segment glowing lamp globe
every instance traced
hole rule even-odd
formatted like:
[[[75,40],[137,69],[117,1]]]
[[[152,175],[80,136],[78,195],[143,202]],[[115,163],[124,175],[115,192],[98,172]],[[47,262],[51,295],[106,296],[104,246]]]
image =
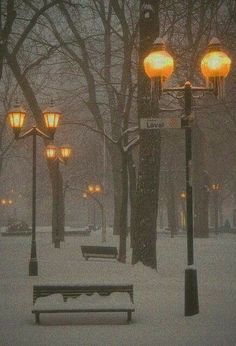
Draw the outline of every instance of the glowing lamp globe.
[[[21,130],[23,126],[26,114],[26,112],[23,107],[17,105],[11,109],[8,113],[7,117],[8,117],[9,124],[13,131],[16,137],[19,136]]]
[[[220,184],[216,183],[218,184],[212,184],[212,188],[214,191],[218,191],[220,188]]]
[[[207,53],[202,60],[201,65],[201,70],[203,75],[207,78],[221,77],[226,78],[230,70],[231,64],[231,60],[226,53],[225,53],[221,51],[213,51],[208,53]]]
[[[155,50],[157,51],[152,51],[144,60],[144,69],[149,78],[152,79],[160,77],[161,79],[166,80],[172,73],[174,69],[174,61],[172,57],[167,51],[163,50]]]
[[[90,184],[88,186],[88,191],[89,193],[93,193],[95,189],[94,190],[94,185]]]
[[[69,159],[72,153],[72,149],[70,145],[64,145],[60,147],[60,152],[62,157],[66,162]]]
[[[171,75],[174,69],[174,61],[171,55],[166,51],[164,42],[161,38],[157,38],[154,43],[153,48],[149,54],[145,58],[143,62],[144,66],[144,70],[147,75],[151,80],[151,99],[154,100],[160,97],[162,93],[163,89],[163,84],[166,79]]]
[[[221,49],[220,41],[216,38],[213,38],[208,45],[208,49],[205,55],[202,59],[201,64],[201,71],[207,81],[207,85],[211,84],[217,97],[222,99],[224,95],[224,81],[230,71],[231,65],[231,60],[227,54]]]
[[[96,186],[95,184],[95,191],[96,193],[100,193],[101,191],[101,187],[98,183]]]
[[[53,106],[52,102],[51,105],[44,110],[43,113],[45,124],[51,135],[53,136],[59,124],[59,120],[61,115],[61,112]]]
[[[154,43],[153,48],[149,54],[148,54],[144,60],[144,68],[145,72],[151,80],[152,79],[157,78],[166,79],[171,75],[174,69],[174,61],[171,55],[166,51],[164,42],[161,38],[157,38]]]
[[[47,159],[51,160],[55,160],[57,156],[57,147],[53,145],[48,145],[46,148],[46,155]]]

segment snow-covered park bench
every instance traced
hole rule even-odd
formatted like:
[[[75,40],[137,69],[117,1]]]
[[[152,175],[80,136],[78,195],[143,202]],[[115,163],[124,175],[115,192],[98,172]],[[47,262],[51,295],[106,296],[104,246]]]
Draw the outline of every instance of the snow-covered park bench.
[[[35,319],[36,323],[40,324],[40,313],[60,313],[93,312],[127,312],[127,318],[128,324],[131,320],[132,314],[135,311],[133,297],[133,285],[129,284],[71,284],[72,285],[64,284],[59,285],[51,284],[46,285],[33,285],[33,306],[32,313],[35,314]]]
[[[104,246],[81,246],[81,249],[83,257],[84,257],[87,261],[89,257],[96,258],[112,258],[116,259],[118,254],[117,248],[116,247]]]

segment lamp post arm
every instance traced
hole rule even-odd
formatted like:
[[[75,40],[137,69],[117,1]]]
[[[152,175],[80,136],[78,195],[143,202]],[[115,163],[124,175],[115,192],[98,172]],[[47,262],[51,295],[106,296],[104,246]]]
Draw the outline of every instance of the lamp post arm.
[[[194,91],[208,91],[212,92],[215,90],[212,88],[207,88],[202,86],[198,87],[200,86],[191,86],[191,89]],[[179,87],[165,88],[164,87],[163,92],[173,92],[184,91],[185,87],[184,85],[183,87]],[[187,82],[184,84],[188,83],[190,82]]]
[[[165,88],[163,89],[163,93],[168,92],[173,92],[184,91],[184,87],[174,87],[170,88]]]
[[[47,135],[47,134],[40,130],[35,126],[34,126],[22,134],[17,136],[16,135],[16,139],[23,139],[30,136],[35,135],[39,136],[45,139],[50,139],[48,140],[52,139],[52,137]]]
[[[31,128],[25,132],[21,134],[15,136],[15,139],[22,139],[26,138],[35,134],[36,128],[37,127],[33,127]]]
[[[57,156],[56,160],[58,160],[58,162],[64,165],[68,164],[66,163],[68,162],[64,160],[59,156]]]
[[[45,139],[47,139],[52,140],[53,138],[53,136],[48,135],[41,130],[36,127],[36,134],[41,137]]]

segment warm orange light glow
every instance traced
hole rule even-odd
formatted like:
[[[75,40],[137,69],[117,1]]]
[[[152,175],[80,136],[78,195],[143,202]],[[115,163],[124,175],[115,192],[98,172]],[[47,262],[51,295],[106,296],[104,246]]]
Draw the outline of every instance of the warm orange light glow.
[[[181,192],[180,197],[184,199],[186,198],[186,193],[185,192]]]
[[[97,184],[96,186],[95,184],[95,191],[96,193],[100,193],[101,191],[101,186]]]
[[[2,199],[1,202],[1,204],[5,205],[7,202],[5,199]]]
[[[216,191],[220,189],[220,184],[216,183],[218,184],[212,184],[212,190],[215,190]]]
[[[22,129],[24,122],[26,114],[25,110],[20,106],[17,106],[13,108],[8,112],[8,117],[9,123],[12,129],[20,131]]]
[[[201,62],[201,70],[203,75],[207,78],[223,77],[226,78],[230,70],[231,64],[231,60],[225,52],[221,51],[210,51],[210,52],[206,54],[203,58]]]
[[[64,145],[60,147],[60,149],[61,155],[64,160],[66,160],[70,157],[72,153],[72,149],[70,145]]]
[[[91,193],[95,192],[94,191],[94,185],[90,184],[88,186],[88,191]]]
[[[46,154],[47,158],[51,160],[56,159],[57,155],[57,147],[53,145],[48,145],[46,148]]]
[[[87,193],[85,191],[83,194],[83,198],[87,198]]]
[[[95,184],[89,184],[88,187],[88,192],[91,193],[100,193],[102,190],[101,186],[98,184],[93,185]]]
[[[44,117],[45,123],[47,128],[52,129],[56,129],[58,126],[60,115],[61,114],[57,113],[44,112],[43,115],[44,113]]]
[[[174,61],[172,57],[167,51],[163,50],[158,50],[150,53],[144,60],[144,68],[145,72],[148,76],[151,79],[159,77],[166,79],[171,75],[174,69]]]
[[[44,119],[46,127],[53,133],[54,133],[59,124],[59,120],[61,115],[61,112],[56,109],[53,105],[53,103],[51,103],[51,105],[43,111]]]
[[[13,202],[10,198],[8,201],[9,206],[10,205],[14,203]]]

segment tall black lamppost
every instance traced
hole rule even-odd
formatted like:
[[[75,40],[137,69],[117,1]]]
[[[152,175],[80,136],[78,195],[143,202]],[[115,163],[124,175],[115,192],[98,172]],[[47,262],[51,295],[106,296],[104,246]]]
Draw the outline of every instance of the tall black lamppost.
[[[181,201],[182,215],[182,224],[183,230],[186,230],[186,206],[185,208],[186,204],[186,194],[183,190],[180,194]]]
[[[23,139],[32,136],[33,142],[32,155],[33,159],[32,162],[32,229],[31,250],[31,254],[29,264],[29,276],[38,276],[38,265],[36,249],[36,157],[37,151],[36,153],[37,136],[38,136],[44,139],[52,140],[54,136],[59,120],[61,113],[52,105],[46,109],[43,113],[45,124],[46,129],[47,127],[47,133],[45,133],[36,126],[34,126],[22,134],[21,133],[22,128],[25,120],[26,112],[22,106],[17,105],[8,112],[8,117],[9,123],[14,133],[16,140]]]
[[[218,219],[219,213],[219,196],[220,184],[216,183],[217,184],[212,184],[213,197],[214,209],[214,224],[215,234],[218,234],[219,228],[219,217]]]
[[[49,162],[50,160],[56,167],[58,172],[58,167],[60,163],[64,164],[65,165],[67,164],[68,160],[71,156],[72,152],[72,149],[70,145],[64,145],[59,148],[58,148],[54,145],[48,145],[46,148],[46,156]],[[58,224],[55,231],[55,240],[54,242],[55,248],[60,248],[60,236],[58,226]]]
[[[188,80],[183,87],[164,88],[164,82],[172,73],[174,69],[174,61],[171,55],[166,51],[164,42],[159,38],[154,43],[153,50],[148,54],[144,60],[144,70],[151,80],[151,92],[152,102],[155,103],[155,99],[160,97],[163,92],[179,92],[183,93],[184,105],[184,116],[182,119],[182,126],[185,130],[186,160],[186,214],[187,236],[187,261],[188,265],[185,271],[185,316],[190,316],[199,313],[198,293],[197,282],[197,272],[194,267],[193,230],[193,209],[192,186],[192,122],[193,118],[192,113],[192,105],[193,93],[207,91],[212,91],[218,99],[224,97],[224,81],[230,70],[231,61],[227,54],[221,50],[221,46],[219,40],[215,38],[210,41],[207,52],[203,57],[201,63],[201,70],[207,82],[207,86],[203,87],[193,86]]]

